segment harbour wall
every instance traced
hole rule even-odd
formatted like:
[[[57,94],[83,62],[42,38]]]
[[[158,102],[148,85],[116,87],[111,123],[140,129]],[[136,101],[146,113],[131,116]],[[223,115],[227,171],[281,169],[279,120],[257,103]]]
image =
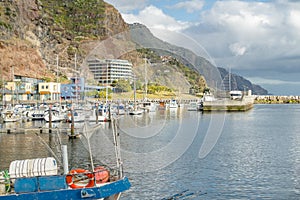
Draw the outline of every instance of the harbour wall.
[[[254,103],[257,104],[296,104],[300,103],[300,96],[280,96],[268,95],[265,95],[261,96],[255,96],[254,99]]]

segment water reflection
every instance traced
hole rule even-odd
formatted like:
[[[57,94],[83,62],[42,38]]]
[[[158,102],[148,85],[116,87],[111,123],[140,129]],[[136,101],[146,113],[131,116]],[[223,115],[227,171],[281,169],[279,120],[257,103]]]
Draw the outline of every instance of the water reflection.
[[[210,113],[188,112],[184,109],[173,112],[166,110],[160,110],[155,113],[144,114],[139,118],[134,118],[130,116],[124,116],[119,119],[122,153],[125,173],[130,179],[132,187],[129,191],[124,193],[122,199],[128,200],[135,199],[160,199],[174,195],[186,190],[194,194],[190,199],[300,199],[300,122],[300,105],[257,105],[250,112],[236,113],[228,113],[222,128],[222,134],[211,152],[203,160],[198,157],[200,149],[212,119],[219,119],[219,113]],[[0,134],[0,169],[6,169],[12,160],[51,156],[49,152],[40,141],[35,134]],[[110,165],[116,163],[113,148],[113,141],[110,124],[105,122],[101,129],[95,132],[91,138],[93,157],[95,165]],[[61,133],[62,143],[68,145],[70,168],[81,167],[86,168],[90,166],[88,151],[80,140],[69,140],[67,134]],[[55,135],[51,136],[47,133],[42,133],[41,136],[55,151],[57,140]]]

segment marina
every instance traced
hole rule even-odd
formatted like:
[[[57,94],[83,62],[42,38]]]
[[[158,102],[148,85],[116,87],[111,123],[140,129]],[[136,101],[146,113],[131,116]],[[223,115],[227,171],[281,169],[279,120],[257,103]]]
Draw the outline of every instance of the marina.
[[[119,132],[121,136],[121,153],[124,166],[124,173],[128,177],[132,188],[122,193],[122,199],[128,200],[135,199],[155,199],[159,200],[172,198],[185,199],[262,199],[266,198],[273,199],[300,199],[299,161],[300,157],[299,136],[296,130],[300,130],[299,124],[297,120],[300,116],[300,105],[254,105],[252,109],[245,112],[208,112],[188,111],[186,104],[178,109],[166,109],[135,116],[125,114],[119,118]],[[15,160],[42,157],[47,157],[51,155],[41,142],[35,133],[19,134],[12,134],[0,133],[0,170],[9,169],[9,163]],[[108,134],[111,128],[110,122],[102,123],[101,131],[96,133],[97,137],[91,140],[92,149],[95,165],[108,165],[114,162],[109,159],[114,156],[114,152],[109,151],[109,147],[113,145],[112,139]],[[70,140],[67,133],[61,133],[62,142],[68,145],[69,168],[85,168],[91,165],[88,150],[83,147],[80,139]],[[55,130],[50,134],[46,131],[38,135],[55,150],[56,146],[54,142],[56,137]],[[202,158],[200,149],[207,145],[206,137],[216,141],[210,152]],[[41,126],[47,122],[29,121],[21,126]],[[156,187],[163,183],[166,187]],[[60,123],[63,127],[68,123]],[[101,145],[97,145],[101,141]]]

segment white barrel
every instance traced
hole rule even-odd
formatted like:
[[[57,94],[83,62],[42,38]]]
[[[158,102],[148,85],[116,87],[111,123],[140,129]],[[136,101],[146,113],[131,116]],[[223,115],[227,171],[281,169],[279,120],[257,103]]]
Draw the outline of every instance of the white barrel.
[[[30,159],[24,160],[18,160],[11,162],[9,169],[9,173],[11,178],[24,177],[43,176],[50,175],[57,175],[57,173],[58,169],[56,160],[52,157],[49,157],[45,158]]]

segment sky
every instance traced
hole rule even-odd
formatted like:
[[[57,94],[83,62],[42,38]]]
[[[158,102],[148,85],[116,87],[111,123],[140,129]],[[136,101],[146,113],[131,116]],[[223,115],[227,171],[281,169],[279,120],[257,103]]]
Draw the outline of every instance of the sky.
[[[188,48],[196,53],[195,44],[202,49],[206,53],[205,57],[218,67],[222,67],[251,81],[252,83],[257,84],[268,90],[270,94],[277,95],[300,95],[300,0],[181,0],[105,0],[119,10],[124,20],[128,23],[140,23],[146,25],[155,36],[169,43]],[[184,42],[178,35],[189,39],[190,42]]]

